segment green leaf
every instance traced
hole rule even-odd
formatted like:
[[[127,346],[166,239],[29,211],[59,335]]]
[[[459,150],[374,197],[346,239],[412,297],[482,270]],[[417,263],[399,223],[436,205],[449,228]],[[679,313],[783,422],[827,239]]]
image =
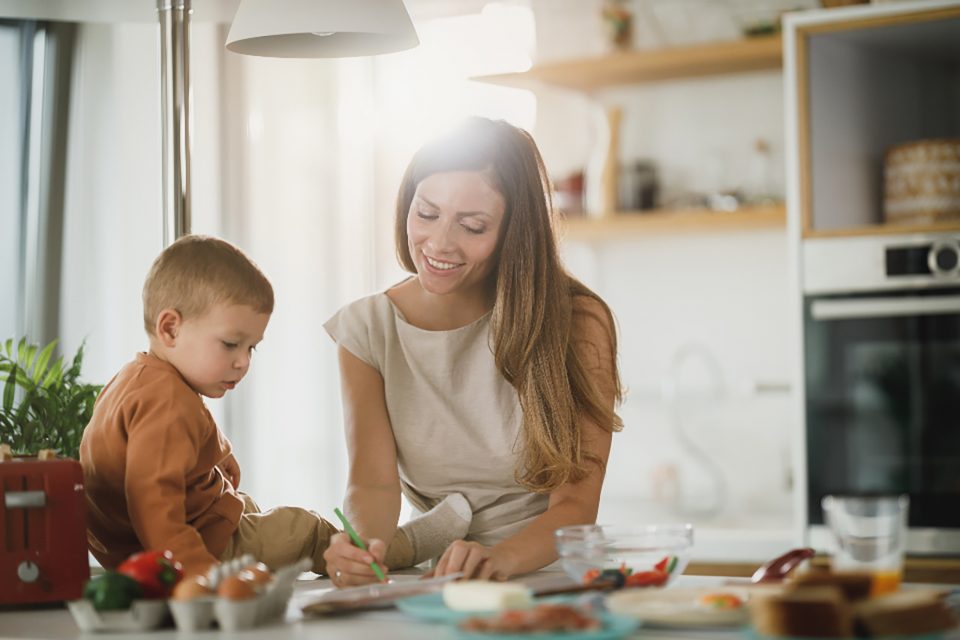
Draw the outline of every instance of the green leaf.
[[[38,351],[38,347],[36,345],[28,344],[26,348],[25,355],[22,364],[24,371],[30,371]]]
[[[3,397],[3,409],[5,413],[11,412],[13,408],[14,399],[16,387],[16,375],[19,368],[15,366],[12,372],[8,377],[4,386]]]
[[[74,357],[69,370],[65,373],[64,377],[72,382],[76,381],[78,379],[82,365],[85,345],[85,342],[80,345]]]
[[[35,387],[35,385],[30,377],[26,373],[25,369],[17,367],[16,376],[16,383],[21,387],[25,389],[31,389]]]
[[[22,337],[14,347],[14,338],[0,344],[0,386],[2,390],[2,410],[0,416],[0,440],[8,442],[17,453],[34,454],[41,448],[55,449],[63,456],[77,458],[83,432],[91,417],[101,386],[82,383],[79,379],[83,358],[84,344],[78,349],[69,368],[65,370],[64,357],[60,355],[51,366],[56,340],[43,347],[29,343]],[[3,355],[4,346],[9,353],[10,358]]]
[[[58,341],[55,339],[45,346],[38,356],[35,363],[32,375],[33,382],[39,383],[46,373],[46,370],[54,349]]]
[[[40,385],[43,388],[50,388],[52,385],[59,386],[62,379],[63,356],[61,356],[56,360],[54,364],[50,369]]]

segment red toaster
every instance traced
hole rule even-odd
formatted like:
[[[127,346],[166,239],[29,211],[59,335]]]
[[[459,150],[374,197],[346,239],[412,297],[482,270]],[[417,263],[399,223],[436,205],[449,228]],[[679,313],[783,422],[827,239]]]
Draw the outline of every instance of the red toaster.
[[[0,456],[0,578],[0,604],[20,604],[79,599],[90,574],[86,535],[85,504],[82,467],[75,459],[39,459],[35,457],[6,457]]]

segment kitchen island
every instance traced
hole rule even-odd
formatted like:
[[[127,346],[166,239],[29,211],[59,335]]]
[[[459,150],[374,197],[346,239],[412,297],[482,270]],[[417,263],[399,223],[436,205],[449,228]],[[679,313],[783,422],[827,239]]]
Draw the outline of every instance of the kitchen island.
[[[331,617],[304,617],[300,610],[301,603],[331,586],[327,579],[301,579],[297,583],[294,595],[283,622],[234,633],[213,630],[184,633],[170,627],[143,633],[82,634],[65,608],[0,612],[0,638],[34,639],[99,638],[106,640],[130,639],[153,640],[213,640],[217,638],[236,637],[248,640],[262,640],[309,639],[316,640],[352,638],[387,638],[399,640],[450,639],[457,637],[450,625],[419,621],[396,609],[388,609]],[[649,640],[685,638],[709,640],[731,640],[743,636],[739,631],[709,631],[646,629],[641,627],[630,637]],[[675,584],[687,586],[703,586],[720,584],[723,579],[715,577],[681,576]],[[409,580],[413,576],[402,576]]]

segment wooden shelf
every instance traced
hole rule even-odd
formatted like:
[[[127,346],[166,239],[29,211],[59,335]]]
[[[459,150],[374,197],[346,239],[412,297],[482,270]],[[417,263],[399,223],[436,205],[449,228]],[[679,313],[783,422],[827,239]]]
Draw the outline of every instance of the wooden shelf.
[[[531,89],[546,85],[588,92],[607,87],[682,78],[697,77],[762,70],[780,69],[782,64],[782,39],[777,35],[683,47],[674,47],[656,50],[618,52],[600,57],[552,62],[538,65],[525,72],[480,76],[472,78],[479,81],[508,86]]]
[[[690,210],[660,210],[637,212],[620,212],[602,217],[589,217],[567,218],[561,222],[560,231],[562,240],[601,240],[621,238],[633,235],[652,233],[704,232],[785,227],[786,211],[783,205],[747,207],[731,212],[724,212],[700,209]]]
[[[804,230],[803,238],[823,238],[889,235],[904,235],[917,233],[960,232],[960,221],[946,221],[926,224],[889,224],[885,223],[852,228],[815,230]]]

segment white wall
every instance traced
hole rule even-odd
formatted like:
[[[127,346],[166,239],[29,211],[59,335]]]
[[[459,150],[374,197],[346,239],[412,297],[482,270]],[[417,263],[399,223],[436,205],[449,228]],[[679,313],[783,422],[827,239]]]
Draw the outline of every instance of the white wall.
[[[147,349],[140,299],[143,281],[152,262],[162,248],[160,93],[156,24],[86,24],[79,25],[71,91],[66,188],[61,320],[62,348],[70,356],[85,339],[87,345],[83,379],[103,384],[138,351]],[[195,111],[193,183],[195,187],[192,229],[197,233],[220,234],[219,180],[209,143],[211,129],[217,131],[217,116],[209,110],[207,88],[217,85],[215,61],[194,55],[192,71],[198,107]],[[202,24],[193,27],[193,42],[201,52],[216,36],[216,27]]]
[[[20,160],[18,144],[2,144],[0,148],[0,230],[0,274],[0,335],[4,341],[15,334],[18,328],[17,290],[20,238],[19,210],[20,202]],[[7,141],[19,141],[22,135],[20,131],[21,108],[18,88],[20,81],[20,43],[17,29],[10,27],[0,28],[0,139]]]
[[[245,471],[244,487],[266,506],[296,502],[326,512],[342,498],[345,468],[334,348],[320,325],[342,303],[393,282],[392,204],[400,171],[409,158],[409,134],[382,117],[392,98],[366,84],[370,78],[424,72],[424,60],[284,61],[243,58],[222,52],[222,27],[194,25],[194,231],[220,234],[237,243],[261,265],[276,287],[278,306],[248,379],[225,403],[210,403],[235,444]],[[786,435],[790,420],[784,397],[751,395],[740,390],[748,380],[786,381],[791,350],[786,338],[786,249],[782,231],[641,237],[600,245],[566,245],[570,268],[609,300],[621,327],[621,365],[630,394],[622,412],[628,428],[616,438],[601,510],[602,520],[693,519],[698,526],[737,532],[748,526],[774,532],[790,527]],[[104,382],[146,342],[140,319],[140,288],[150,263],[161,248],[159,112],[155,25],[84,26],[74,88],[67,203],[68,244],[64,264],[63,347],[69,352],[88,339],[87,380]],[[734,178],[744,174],[741,149],[761,133],[777,144],[783,135],[776,73],[627,90],[604,97],[626,104],[624,152],[653,155],[701,189],[719,184],[703,163],[711,148],[732,155],[721,163]],[[536,105],[534,132],[551,169],[576,167],[590,151],[592,136],[582,116],[590,111],[581,97],[547,96]],[[694,513],[716,501],[718,484],[692,449],[682,447],[660,388],[675,378],[686,409],[681,415],[686,432],[712,456],[728,489],[721,513],[710,518]],[[699,403],[706,381],[702,361],[692,359],[670,375],[676,351],[689,343],[704,345],[719,363],[725,395]],[[431,85],[429,77],[387,84],[415,92],[407,96],[414,108],[443,89],[451,109],[481,108],[475,93],[464,104],[456,82]],[[503,109],[505,89],[494,88],[485,109]],[[742,117],[720,119],[717,104],[743,109]],[[520,94],[518,114],[531,115],[529,94]],[[576,56],[576,38],[568,37],[566,50]]]
[[[656,233],[594,243],[566,241],[565,254],[569,268],[605,297],[619,321],[621,367],[628,394],[621,411],[626,427],[615,438],[599,519],[622,522],[690,519],[708,540],[753,529],[770,544],[722,552],[760,560],[790,543],[792,525],[790,437],[796,427],[785,385],[792,384],[787,245],[783,229],[765,231]],[[586,166],[599,137],[591,123],[599,104],[622,106],[621,161],[647,157],[658,162],[664,195],[742,188],[754,193],[762,189],[783,198],[783,83],[778,71],[675,81],[603,91],[594,100],[557,90],[541,93],[535,134],[549,167],[557,177]],[[605,49],[598,32],[583,28],[595,21],[596,2],[561,1],[563,12],[554,0],[533,1],[538,21],[538,56],[540,60],[600,54]],[[759,137],[770,144],[770,163],[764,170],[753,147]],[[701,556],[718,555],[708,545],[699,547]],[[763,394],[756,389],[772,385],[777,389]]]
[[[788,381],[790,349],[785,337],[788,308],[783,234],[777,230],[625,239],[596,246],[568,243],[564,249],[569,268],[609,301],[620,328],[620,364],[627,395],[621,410],[626,429],[615,437],[600,518],[618,521],[691,519],[695,524],[715,528],[767,528],[780,534],[790,527],[789,402],[784,392],[759,393],[756,388]],[[693,441],[694,448],[684,446],[684,433]]]

